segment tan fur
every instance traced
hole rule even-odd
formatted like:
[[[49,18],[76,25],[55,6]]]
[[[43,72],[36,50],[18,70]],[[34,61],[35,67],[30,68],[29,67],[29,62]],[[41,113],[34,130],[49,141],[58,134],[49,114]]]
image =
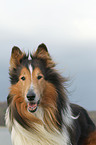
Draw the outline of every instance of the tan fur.
[[[52,67],[56,66],[55,65],[55,64],[52,60],[48,52],[43,49],[42,49],[38,51],[38,49],[40,49],[39,47],[36,52],[35,52],[33,56],[34,56],[41,59],[45,59],[46,61],[46,66],[51,68]]]
[[[23,95],[23,97],[26,96],[27,92],[29,88],[30,82],[31,84],[31,79],[29,71],[28,72],[27,68],[23,67],[25,68],[22,68],[19,78],[19,80],[15,85],[11,85],[10,89],[10,93],[14,95],[17,95],[22,97]],[[25,77],[25,81],[24,82],[21,78],[24,76]]]
[[[13,47],[11,55],[10,64],[10,71],[12,68],[16,68],[17,67],[15,66],[20,64],[20,59],[22,59],[22,57],[23,57],[25,53],[22,52],[19,48],[15,47]]]
[[[52,130],[53,129],[52,126],[55,126],[53,127],[58,128],[57,125],[58,121],[56,119],[57,103],[56,105],[57,95],[57,94],[56,90],[52,84],[48,82],[46,82],[46,87],[44,91],[44,94],[43,95],[41,104],[44,109],[44,120],[47,125],[47,127],[51,129]]]
[[[89,133],[89,137],[84,141],[83,145],[96,145],[96,130],[94,133],[93,131],[90,135]]]

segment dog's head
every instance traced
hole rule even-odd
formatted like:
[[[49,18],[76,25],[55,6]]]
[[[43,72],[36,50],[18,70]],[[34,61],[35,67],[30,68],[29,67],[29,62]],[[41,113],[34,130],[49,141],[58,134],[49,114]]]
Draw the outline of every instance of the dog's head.
[[[55,86],[51,83],[53,67],[55,66],[55,64],[52,60],[48,52],[47,48],[44,44],[40,44],[42,45],[39,45],[36,51],[33,55],[29,54],[27,55],[21,51],[18,47],[13,47],[11,56],[10,65],[10,71],[11,87],[11,94],[15,97],[13,98],[20,97],[25,100],[25,101],[27,105],[27,110],[32,113],[36,111],[39,105],[50,104],[55,104],[56,100],[56,90]]]
[[[9,72],[11,84],[10,91],[10,93],[8,97],[8,104],[11,108],[11,116],[17,120],[21,125],[25,126],[25,124],[30,127],[33,125],[29,123],[32,122],[36,122],[40,124],[42,121],[36,114],[40,107],[41,108],[43,109],[43,116],[42,118],[45,123],[46,124],[50,127],[52,126],[47,124],[52,124],[56,127],[60,125],[62,121],[61,110],[63,110],[64,105],[66,108],[66,90],[63,85],[64,79],[57,72],[54,68],[55,64],[51,58],[48,51],[47,47],[43,44],[40,44],[35,52],[36,53],[26,55],[26,54],[21,51],[18,47],[13,47],[11,55]]]

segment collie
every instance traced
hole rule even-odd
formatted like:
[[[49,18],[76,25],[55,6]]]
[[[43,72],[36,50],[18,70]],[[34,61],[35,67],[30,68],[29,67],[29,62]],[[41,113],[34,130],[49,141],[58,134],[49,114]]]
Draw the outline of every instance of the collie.
[[[21,51],[18,47],[13,47],[11,55],[9,72],[10,78],[11,83],[10,92],[7,98],[8,106],[5,117],[6,121],[6,125],[11,133],[12,144],[15,145],[80,145],[82,144],[87,145],[91,134],[91,140],[96,136],[95,127],[94,123],[91,120],[87,113],[83,108],[79,106],[74,104],[70,104],[70,103],[67,97],[66,83],[67,79],[62,77],[55,69],[55,64],[51,58],[47,48],[44,44],[40,44],[35,53],[27,55]],[[96,139],[92,144],[96,145]]]

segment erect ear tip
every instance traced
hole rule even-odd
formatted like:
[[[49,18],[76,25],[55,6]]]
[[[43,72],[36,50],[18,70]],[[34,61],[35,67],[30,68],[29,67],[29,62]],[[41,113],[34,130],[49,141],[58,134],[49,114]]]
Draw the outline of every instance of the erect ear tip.
[[[12,54],[16,53],[14,52],[19,52],[19,54],[22,54],[21,50],[16,46],[15,45],[12,49]]]
[[[10,61],[10,65],[11,67],[9,68],[16,68],[16,66],[20,64],[20,58],[21,60],[24,55],[24,53],[22,53],[22,51],[16,46],[15,45],[12,49]]]
[[[46,51],[47,53],[48,51],[48,50],[45,44],[43,43],[41,43],[38,47],[38,51],[40,49],[41,50],[42,49]]]

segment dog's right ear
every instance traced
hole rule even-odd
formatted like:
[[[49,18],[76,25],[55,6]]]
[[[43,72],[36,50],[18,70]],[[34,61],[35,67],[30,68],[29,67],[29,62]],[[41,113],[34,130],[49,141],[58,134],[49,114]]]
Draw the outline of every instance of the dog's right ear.
[[[16,66],[20,64],[20,59],[23,59],[21,58],[25,55],[24,54],[18,47],[14,46],[12,49],[10,63],[10,67],[12,68],[16,68]]]

